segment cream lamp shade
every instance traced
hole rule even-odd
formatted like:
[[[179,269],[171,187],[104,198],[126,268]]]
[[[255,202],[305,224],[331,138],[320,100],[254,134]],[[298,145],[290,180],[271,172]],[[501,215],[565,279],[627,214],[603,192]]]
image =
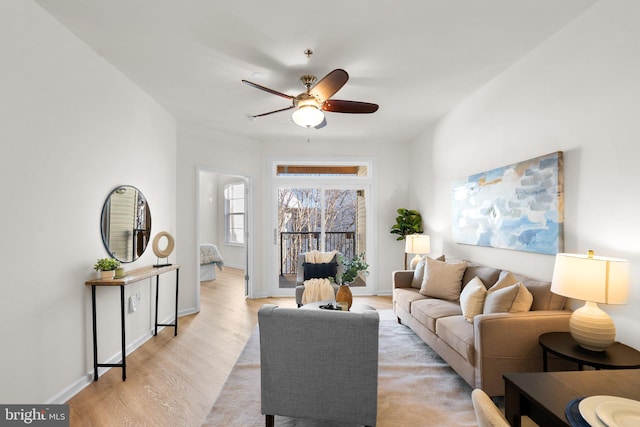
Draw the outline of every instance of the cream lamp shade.
[[[574,312],[570,319],[570,331],[574,339],[584,348],[595,351],[602,351],[615,341],[615,326],[611,318],[597,306],[597,303],[612,304],[623,304],[627,302],[629,283],[629,266],[627,260],[595,256],[592,250],[587,255],[560,253],[556,255],[551,287],[552,292],[571,298],[585,300],[585,305]]]
[[[415,269],[417,265],[420,260],[420,255],[425,255],[430,253],[430,238],[428,235],[418,234],[412,234],[405,237],[405,253],[410,254],[415,254],[415,257],[411,261],[410,265],[411,269]]]

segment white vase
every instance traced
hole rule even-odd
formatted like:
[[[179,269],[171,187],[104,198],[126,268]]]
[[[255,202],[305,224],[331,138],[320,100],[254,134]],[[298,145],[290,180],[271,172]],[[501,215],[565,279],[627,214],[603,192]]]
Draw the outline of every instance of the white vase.
[[[110,270],[108,271],[100,271],[100,278],[103,279],[113,279],[115,274],[115,270]]]

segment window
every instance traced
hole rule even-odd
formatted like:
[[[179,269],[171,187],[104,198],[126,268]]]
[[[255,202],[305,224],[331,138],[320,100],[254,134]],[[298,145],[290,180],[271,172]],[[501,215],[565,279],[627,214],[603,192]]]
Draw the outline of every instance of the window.
[[[236,183],[234,184],[227,184],[224,186],[225,208],[225,242],[232,244],[244,244],[245,228],[245,183]]]

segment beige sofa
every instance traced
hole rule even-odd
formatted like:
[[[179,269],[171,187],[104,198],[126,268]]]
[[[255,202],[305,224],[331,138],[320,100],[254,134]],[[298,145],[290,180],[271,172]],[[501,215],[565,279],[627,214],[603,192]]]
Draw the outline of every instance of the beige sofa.
[[[483,389],[490,396],[504,396],[504,383],[502,374],[512,372],[542,371],[542,351],[538,343],[539,334],[554,331],[568,331],[571,312],[564,309],[565,298],[550,292],[550,282],[540,282],[518,274],[513,274],[527,289],[533,297],[530,310],[525,312],[480,314],[467,320],[463,315],[459,300],[447,300],[423,295],[415,282],[413,270],[393,271],[393,308],[399,322],[408,326],[449,364],[471,387]],[[459,293],[476,275],[488,289],[507,273],[499,269],[466,262]]]

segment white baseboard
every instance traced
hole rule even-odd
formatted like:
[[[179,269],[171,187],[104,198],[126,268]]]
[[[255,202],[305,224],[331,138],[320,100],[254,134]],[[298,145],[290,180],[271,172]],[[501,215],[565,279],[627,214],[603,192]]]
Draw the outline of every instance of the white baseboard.
[[[45,402],[45,404],[64,404],[94,381],[94,371],[92,366],[91,370],[73,383]],[[125,354],[128,356],[154,336],[154,328],[153,324],[151,329],[126,347]],[[121,352],[117,352],[105,361],[99,361],[99,363],[119,363],[121,359]],[[195,308],[191,308],[179,311],[179,317],[186,315],[193,314],[197,312]],[[112,367],[102,367],[97,370],[100,377]],[[173,323],[173,315],[158,323]],[[161,326],[158,329],[159,332],[167,326]]]

